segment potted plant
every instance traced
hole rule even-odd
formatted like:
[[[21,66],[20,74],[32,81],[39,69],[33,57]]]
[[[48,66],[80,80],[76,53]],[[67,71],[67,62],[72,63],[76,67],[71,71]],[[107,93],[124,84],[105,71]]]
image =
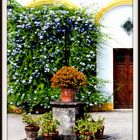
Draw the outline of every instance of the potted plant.
[[[77,68],[70,66],[63,66],[61,69],[56,72],[56,75],[55,73],[51,79],[53,89],[54,88],[56,87],[61,89],[61,101],[64,102],[71,102],[75,100],[75,96],[76,92],[81,86],[85,86],[87,83],[87,79],[85,75],[81,72],[79,72]]]
[[[41,116],[40,121],[40,131],[39,132],[42,136],[43,134],[44,140],[53,140],[57,139],[58,135],[58,133],[57,129],[59,125],[59,122],[57,120],[53,120],[52,116],[52,112],[51,111],[48,113],[46,113]]]
[[[100,139],[103,137],[104,130],[105,126],[104,128],[104,122],[105,118],[102,118],[100,116],[96,122],[97,128],[97,132],[95,132],[95,138]]]
[[[90,116],[89,114],[85,113],[83,118],[80,119],[76,121],[75,127],[73,129],[78,139],[83,140],[94,140],[98,139],[97,140],[102,138],[104,130],[104,124],[103,126],[104,120],[104,118],[100,118],[100,116],[97,121]]]
[[[22,113],[22,119],[23,123],[27,124],[25,126],[25,130],[27,137],[27,139],[34,140],[35,140],[38,134],[37,132],[39,131],[39,122],[40,118],[38,117],[33,116],[30,114]]]

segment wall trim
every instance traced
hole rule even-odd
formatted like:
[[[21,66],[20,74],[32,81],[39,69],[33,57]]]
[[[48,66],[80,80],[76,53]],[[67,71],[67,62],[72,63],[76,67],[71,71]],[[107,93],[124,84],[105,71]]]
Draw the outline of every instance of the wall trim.
[[[69,0],[36,0],[31,2],[28,4],[24,6],[26,7],[30,7],[28,8],[39,6],[49,4],[47,5],[56,4],[63,4],[68,7],[73,8],[78,8],[78,6],[77,6]]]
[[[133,4],[133,0],[113,0],[113,1],[109,3],[99,10],[99,13],[98,11],[95,17],[95,21],[97,25],[98,24],[100,20],[107,12],[116,7],[123,5],[131,5]],[[69,0],[36,0],[31,2],[28,4],[24,6],[26,7],[30,7],[28,8],[39,6],[49,4],[47,5],[56,4],[63,4],[68,7],[71,8],[80,8],[74,4],[74,3]]]
[[[100,10],[96,15],[95,18],[95,22],[98,24],[100,20],[107,12],[116,7],[123,5],[132,5],[133,4],[133,0],[113,0],[113,1],[109,3],[102,8]]]

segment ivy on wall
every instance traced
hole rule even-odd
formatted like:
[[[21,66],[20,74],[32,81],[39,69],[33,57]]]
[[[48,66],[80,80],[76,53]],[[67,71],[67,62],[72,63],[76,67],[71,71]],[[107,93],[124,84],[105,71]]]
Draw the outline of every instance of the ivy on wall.
[[[77,100],[85,101],[88,106],[92,102],[93,104],[93,100],[89,100],[93,94],[98,92],[95,86],[98,83],[95,77],[96,69],[96,47],[99,47],[99,44],[103,42],[104,35],[100,30],[100,25],[96,26],[93,20],[93,16],[85,12],[85,10],[79,9],[70,9],[65,7],[61,5],[57,6],[44,6],[33,8],[28,8],[22,7],[18,5],[11,6],[8,7],[8,46],[7,50],[8,68],[8,103],[17,106],[21,106],[27,110],[31,111],[35,106],[39,106],[45,108],[50,108],[50,101],[58,100],[60,91],[59,89],[52,89],[50,86],[50,80],[53,74],[63,66],[68,65],[75,66],[87,76],[89,83],[86,87],[81,89],[77,95]]]

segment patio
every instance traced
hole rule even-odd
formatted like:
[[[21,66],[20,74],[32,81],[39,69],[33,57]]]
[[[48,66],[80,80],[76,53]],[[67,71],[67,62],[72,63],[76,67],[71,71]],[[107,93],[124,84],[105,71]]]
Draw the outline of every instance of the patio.
[[[133,122],[132,124],[133,118],[133,110],[129,109],[121,110],[116,110],[112,112],[97,112],[91,113],[95,118],[101,116],[101,117],[105,117],[105,125],[104,138],[102,139],[111,140],[132,140],[133,138]],[[24,125],[22,122],[21,115],[13,114],[8,114],[8,135],[7,133],[8,140],[25,140],[26,136],[24,129]]]

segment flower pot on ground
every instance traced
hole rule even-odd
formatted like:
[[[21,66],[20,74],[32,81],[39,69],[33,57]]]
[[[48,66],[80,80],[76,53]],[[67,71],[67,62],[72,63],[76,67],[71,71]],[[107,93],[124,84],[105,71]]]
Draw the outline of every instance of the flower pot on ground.
[[[59,125],[59,122],[57,120],[53,120],[52,114],[51,110],[49,113],[46,113],[41,116],[40,123],[40,131],[39,132],[42,136],[43,134],[44,140],[56,140],[58,137],[58,133],[57,129]]]
[[[100,139],[103,137],[104,130],[104,126],[103,124],[100,128],[100,130],[99,128],[95,134],[95,138]]]
[[[56,72],[56,74],[54,74],[51,80],[52,84],[52,87],[55,88],[60,88],[61,90],[61,101],[64,102],[71,102],[75,101],[75,96],[76,92],[81,86],[85,86],[87,83],[87,79],[85,75],[81,72],[79,72],[77,68],[70,66],[63,66],[61,69]]]
[[[37,138],[38,134],[38,132],[40,128],[38,124],[39,124],[39,119],[41,118],[33,116],[30,114],[23,113],[22,115],[22,119],[23,123],[27,124],[25,125],[25,129],[27,140],[29,139],[30,140],[35,140]]]
[[[58,132],[51,132],[47,133],[49,132],[44,132],[43,134],[44,140],[54,140],[58,139]]]
[[[94,134],[87,132],[82,132],[84,133],[80,132],[78,132],[76,133],[77,139],[78,140],[96,140],[95,136],[94,135]]]
[[[29,139],[30,140],[36,140],[36,139],[38,135],[38,133],[37,133],[39,130],[39,126],[25,126],[25,133],[26,131],[27,140]]]
[[[76,124],[74,128],[72,129],[74,130],[76,135],[78,139],[83,140],[94,140],[98,139],[97,140],[102,138],[104,130],[104,118],[100,118],[100,116],[97,120],[93,119],[93,117],[92,116],[86,113],[85,113],[83,118],[80,119],[76,121]]]

